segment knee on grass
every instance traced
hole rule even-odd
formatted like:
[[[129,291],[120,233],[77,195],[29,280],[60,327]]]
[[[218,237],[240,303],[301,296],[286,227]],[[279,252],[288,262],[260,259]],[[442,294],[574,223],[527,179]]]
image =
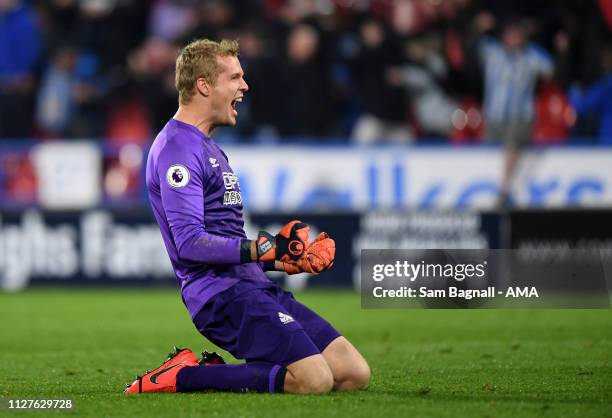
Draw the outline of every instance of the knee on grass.
[[[292,393],[315,394],[328,393],[333,389],[334,381],[332,373],[328,365],[322,356],[318,355],[303,359],[288,366],[285,381],[285,392]]]
[[[354,365],[346,374],[341,381],[336,382],[336,390],[362,390],[367,388],[369,384],[371,373],[370,369],[368,365],[365,361],[359,363]]]

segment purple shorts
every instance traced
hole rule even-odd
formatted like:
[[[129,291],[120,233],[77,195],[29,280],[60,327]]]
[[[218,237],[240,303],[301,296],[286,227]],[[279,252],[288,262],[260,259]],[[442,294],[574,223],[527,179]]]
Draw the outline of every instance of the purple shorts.
[[[213,297],[192,320],[201,334],[221,348],[231,353],[234,357],[248,361],[265,361],[285,366],[304,358],[320,353],[335,339],[342,335],[325,320],[308,308],[297,301],[290,292],[285,291],[271,281],[269,287],[255,288],[247,282],[240,282],[235,285]]]

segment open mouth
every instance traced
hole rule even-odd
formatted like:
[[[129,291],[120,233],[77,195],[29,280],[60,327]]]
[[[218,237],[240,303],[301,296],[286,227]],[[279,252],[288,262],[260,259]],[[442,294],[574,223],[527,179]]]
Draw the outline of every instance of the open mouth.
[[[242,102],[242,97],[235,98],[237,99],[232,100],[231,104],[232,110],[233,108],[234,115],[237,115],[237,112],[236,107],[238,103]]]

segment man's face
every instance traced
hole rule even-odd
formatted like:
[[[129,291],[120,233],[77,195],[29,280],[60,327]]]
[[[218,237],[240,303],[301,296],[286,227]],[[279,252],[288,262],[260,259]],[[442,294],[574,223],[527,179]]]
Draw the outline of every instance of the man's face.
[[[244,73],[237,57],[231,56],[219,56],[217,58],[221,67],[221,71],[218,76],[215,84],[210,87],[210,96],[212,111],[213,126],[236,126],[237,118],[238,113],[236,107],[237,103],[241,102],[245,92],[248,91],[248,86],[244,79]]]
[[[523,28],[517,25],[508,27],[504,30],[502,38],[504,44],[508,49],[513,50],[521,49],[524,45],[526,41],[526,35]]]

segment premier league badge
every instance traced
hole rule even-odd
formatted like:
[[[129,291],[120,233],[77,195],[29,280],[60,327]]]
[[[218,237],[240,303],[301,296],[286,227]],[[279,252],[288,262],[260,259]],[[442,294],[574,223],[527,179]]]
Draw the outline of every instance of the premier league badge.
[[[189,172],[187,168],[182,165],[176,164],[169,167],[166,176],[166,178],[169,185],[174,188],[180,188],[184,187],[188,184],[189,180]]]

